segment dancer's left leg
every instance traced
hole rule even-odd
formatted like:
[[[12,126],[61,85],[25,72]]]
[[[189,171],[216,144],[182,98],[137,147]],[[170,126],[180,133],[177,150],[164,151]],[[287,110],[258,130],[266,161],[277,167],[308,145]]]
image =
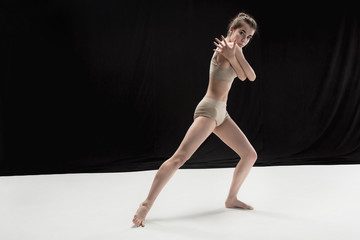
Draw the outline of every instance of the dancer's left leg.
[[[232,181],[228,196],[225,202],[225,206],[228,208],[241,208],[253,210],[253,207],[242,202],[237,199],[237,195],[241,186],[248,175],[257,158],[257,153],[248,140],[245,135],[232,119],[230,117],[225,120],[223,124],[215,128],[213,132],[226,144],[232,149],[239,155],[241,159],[237,165],[234,172]]]

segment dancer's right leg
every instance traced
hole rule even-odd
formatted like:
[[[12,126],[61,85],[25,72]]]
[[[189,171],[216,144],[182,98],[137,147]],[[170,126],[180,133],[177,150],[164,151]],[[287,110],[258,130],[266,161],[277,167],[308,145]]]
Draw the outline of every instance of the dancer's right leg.
[[[141,204],[134,217],[133,222],[136,226],[145,226],[145,218],[148,212],[152,206],[157,197],[163,188],[176,171],[178,169],[186,162],[213,131],[215,129],[216,125],[215,121],[209,118],[205,117],[199,116],[194,121],[188,130],[184,138],[179,147],[172,157],[165,161],[160,167],[153,181],[151,188],[147,197],[145,201]]]

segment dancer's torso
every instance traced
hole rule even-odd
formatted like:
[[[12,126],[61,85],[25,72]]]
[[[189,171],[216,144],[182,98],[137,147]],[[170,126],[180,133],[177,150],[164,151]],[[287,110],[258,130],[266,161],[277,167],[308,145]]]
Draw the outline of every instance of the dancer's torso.
[[[209,97],[223,101],[227,101],[227,97],[233,81],[236,76],[236,73],[229,63],[225,58],[221,56],[216,56],[219,54],[214,53],[211,59],[210,65],[209,76],[209,83],[206,95],[205,96]]]

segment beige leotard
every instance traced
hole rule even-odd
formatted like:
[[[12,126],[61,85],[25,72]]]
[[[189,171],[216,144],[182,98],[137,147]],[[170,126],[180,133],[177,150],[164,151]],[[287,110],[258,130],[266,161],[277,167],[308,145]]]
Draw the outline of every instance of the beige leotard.
[[[234,69],[230,66],[226,68],[219,66],[215,58],[215,53],[214,53],[211,59],[210,66],[209,74],[210,78],[215,80],[230,81],[230,82],[234,80],[234,79],[237,75]]]
[[[216,126],[221,125],[229,116],[226,109],[227,105],[225,101],[222,101],[208,97],[204,97],[197,106],[194,113],[194,119],[200,116],[208,117],[216,121]],[[226,68],[219,66],[216,61],[215,56],[215,52],[211,59],[210,66],[210,78],[214,80],[225,81],[232,82],[237,75],[233,68],[230,66]]]

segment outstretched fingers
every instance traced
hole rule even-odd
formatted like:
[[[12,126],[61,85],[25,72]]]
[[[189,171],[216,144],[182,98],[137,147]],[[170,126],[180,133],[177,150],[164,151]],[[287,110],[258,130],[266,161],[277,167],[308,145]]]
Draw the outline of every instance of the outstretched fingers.
[[[213,42],[216,47],[221,48],[222,48],[222,46],[215,42]]]
[[[235,50],[236,44],[236,39],[232,42],[230,43],[234,44],[232,46],[228,44],[227,40],[226,39],[223,35],[221,35],[222,41],[220,39],[216,38],[215,37],[216,43],[215,41],[213,42],[214,44],[217,48],[218,49],[212,49],[215,51],[219,53],[221,53],[226,50],[226,48],[233,50]]]
[[[226,40],[224,36],[222,34],[221,36],[223,41],[225,44],[223,45],[228,47],[227,41]]]
[[[223,46],[215,42],[213,42],[214,44],[217,48],[212,50],[216,51],[215,52],[221,53],[221,51],[223,47]]]
[[[226,47],[225,46],[224,42],[223,42],[217,38],[214,39],[219,43],[217,44],[221,45],[222,47]]]
[[[212,49],[215,51],[219,53],[223,53],[222,52],[225,46],[226,48],[227,44],[225,41],[225,43],[217,38],[215,38],[216,42],[215,41],[213,42],[214,44],[217,48],[218,49]]]

